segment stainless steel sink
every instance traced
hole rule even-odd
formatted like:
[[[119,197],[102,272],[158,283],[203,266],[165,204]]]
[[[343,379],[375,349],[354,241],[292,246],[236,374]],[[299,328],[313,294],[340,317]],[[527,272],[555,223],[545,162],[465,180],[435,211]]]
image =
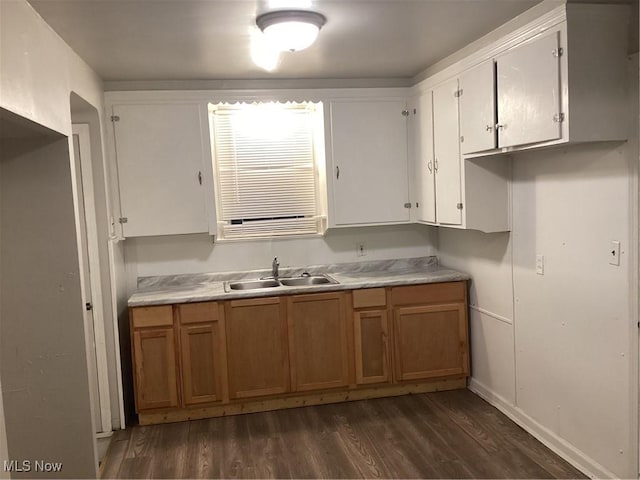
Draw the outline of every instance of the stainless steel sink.
[[[332,278],[325,275],[318,275],[314,276],[304,276],[292,278],[281,278],[280,281],[284,286],[306,286],[328,284],[337,284],[338,282]]]
[[[335,284],[340,283],[328,275],[304,275],[299,277],[286,277],[277,279],[271,278],[266,278],[246,280],[231,281],[225,282],[224,288],[226,292],[234,291],[238,291],[264,289],[269,289],[279,287],[298,287],[320,285]]]
[[[265,280],[255,280],[241,281],[229,282],[227,285],[230,290],[249,290],[265,288],[271,288],[280,286],[280,284],[277,280],[273,279],[267,279]]]

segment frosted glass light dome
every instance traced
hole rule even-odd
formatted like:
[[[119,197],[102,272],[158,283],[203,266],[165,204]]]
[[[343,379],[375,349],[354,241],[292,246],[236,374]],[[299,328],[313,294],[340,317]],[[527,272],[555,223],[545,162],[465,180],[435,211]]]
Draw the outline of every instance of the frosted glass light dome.
[[[320,29],[327,20],[324,16],[316,12],[301,10],[284,10],[265,13],[257,17],[256,23],[270,42],[280,50],[293,52],[305,49],[315,42]]]

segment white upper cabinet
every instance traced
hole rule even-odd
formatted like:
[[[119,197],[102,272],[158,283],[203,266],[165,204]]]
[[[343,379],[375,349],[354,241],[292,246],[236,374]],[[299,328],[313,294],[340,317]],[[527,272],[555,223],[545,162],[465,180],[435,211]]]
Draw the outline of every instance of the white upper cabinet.
[[[206,119],[206,108],[196,104],[124,104],[112,106],[116,158],[119,186],[123,233],[124,237],[198,233],[209,232],[206,188],[213,188],[205,170],[205,158],[210,159]]]
[[[498,135],[498,147],[507,147],[544,142],[561,138],[561,123],[563,114],[561,110],[560,75],[560,55],[559,32],[555,31],[518,47],[497,58],[497,107],[498,121],[496,127]]]
[[[413,188],[415,207],[413,211],[415,220],[419,222],[436,223],[436,207],[435,182],[433,132],[433,117],[432,94],[429,90],[414,100],[412,107],[413,121],[411,125],[411,142],[413,146]]]
[[[433,127],[434,149],[434,166],[436,182],[436,220],[441,224],[460,225],[462,221],[461,174],[461,162],[458,123],[458,80],[454,79],[443,84],[433,90]]]
[[[561,123],[563,119],[561,103],[560,62],[561,49],[558,30],[510,50],[494,60],[488,60],[475,67],[465,71],[459,76],[460,88],[460,135],[461,153],[466,154],[489,151],[498,148],[513,147],[561,139]]]
[[[459,102],[460,118],[460,134],[461,152],[464,154],[489,150],[496,148],[496,132],[495,127],[497,122],[496,113],[495,86],[495,65],[493,60],[488,60],[473,68],[462,73],[459,78],[460,92]]]
[[[331,100],[329,110],[330,144],[326,150],[331,153],[328,164],[329,200],[329,226],[405,223],[410,221],[408,181],[407,130],[407,108],[405,99],[345,100]]]
[[[483,60],[479,65],[457,73],[460,83],[460,118],[461,152],[468,157],[495,153],[496,148],[503,152],[560,144],[599,141],[625,140],[627,134],[624,122],[626,109],[624,95],[628,13],[628,5],[567,4],[559,7],[544,20],[536,21],[499,43],[499,47],[490,47],[491,58]]]
[[[415,205],[413,220],[421,223],[489,232],[501,232],[510,230],[509,221],[508,201],[511,170],[507,156],[497,154],[473,159],[463,159],[458,148],[457,131],[458,112],[461,107],[461,99],[456,79],[439,86],[433,91],[427,90],[412,102],[411,140],[412,144],[413,180],[412,198]]]

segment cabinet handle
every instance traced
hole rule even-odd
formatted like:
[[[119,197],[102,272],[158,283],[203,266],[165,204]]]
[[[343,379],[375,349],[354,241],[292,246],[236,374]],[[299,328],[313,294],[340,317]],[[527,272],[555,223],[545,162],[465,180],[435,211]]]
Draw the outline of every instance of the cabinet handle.
[[[486,131],[489,132],[491,132],[492,131],[494,127],[491,125],[487,125],[486,127]]]
[[[433,173],[433,170],[432,161],[430,161],[427,163],[427,167],[430,173]]]
[[[336,179],[339,179],[340,173],[340,171],[339,166],[336,166]]]
[[[198,173],[198,181],[201,186],[202,184],[202,173],[200,170]]]
[[[434,162],[434,170],[437,174],[439,167],[438,160],[436,159]]]

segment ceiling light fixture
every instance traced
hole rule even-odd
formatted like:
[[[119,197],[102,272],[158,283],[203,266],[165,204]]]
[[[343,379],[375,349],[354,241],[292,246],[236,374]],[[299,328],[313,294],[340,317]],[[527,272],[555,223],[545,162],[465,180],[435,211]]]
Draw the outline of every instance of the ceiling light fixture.
[[[321,27],[326,23],[326,16],[316,12],[305,10],[279,10],[259,15],[256,19],[256,24],[268,39],[278,48],[283,51],[290,51],[292,52],[302,50],[310,46],[315,40]]]

